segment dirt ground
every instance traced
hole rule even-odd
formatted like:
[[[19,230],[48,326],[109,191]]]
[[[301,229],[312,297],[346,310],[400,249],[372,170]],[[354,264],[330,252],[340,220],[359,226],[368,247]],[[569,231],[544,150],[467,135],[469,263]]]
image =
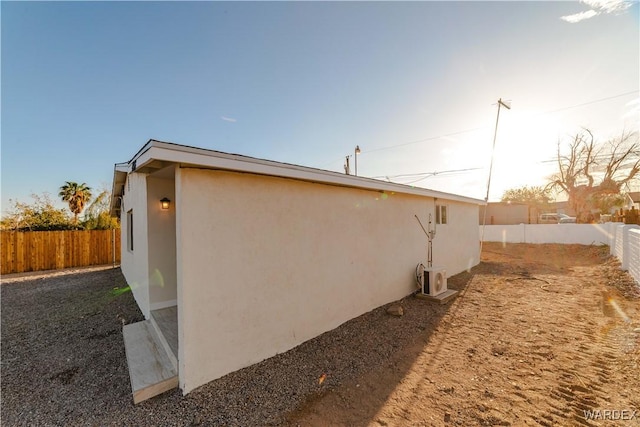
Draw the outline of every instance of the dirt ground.
[[[483,425],[640,425],[640,303],[638,289],[629,276],[620,272],[616,261],[607,257],[608,248],[573,245],[513,245],[487,244],[483,252],[482,263],[469,274],[458,275],[450,280],[450,286],[460,290],[460,294],[432,330],[416,335],[414,343],[394,355],[382,369],[375,369],[318,397],[311,399],[288,419],[291,424],[305,426],[350,425],[396,426]],[[596,420],[589,420],[585,411],[598,411]]]
[[[604,247],[569,245],[513,245],[485,244],[481,264],[469,271],[449,278],[449,286],[460,291],[457,298],[445,306],[408,296],[400,301],[405,311],[401,318],[388,315],[383,305],[291,350],[208,383],[185,396],[177,389],[133,406],[122,335],[122,325],[143,319],[119,269],[55,273],[20,277],[1,277],[1,402],[0,422],[2,426],[124,426],[135,425],[158,426],[453,426],[504,425],[579,426],[640,425],[640,399],[640,290]],[[600,420],[587,420],[584,411],[599,411]]]

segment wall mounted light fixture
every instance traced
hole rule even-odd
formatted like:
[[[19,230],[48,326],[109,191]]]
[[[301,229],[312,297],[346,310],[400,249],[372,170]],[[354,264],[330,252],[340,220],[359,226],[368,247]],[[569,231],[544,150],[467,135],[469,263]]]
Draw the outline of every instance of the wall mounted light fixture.
[[[161,204],[161,208],[164,210],[168,210],[170,206],[170,202],[171,202],[168,198],[164,197],[164,198],[160,200]]]

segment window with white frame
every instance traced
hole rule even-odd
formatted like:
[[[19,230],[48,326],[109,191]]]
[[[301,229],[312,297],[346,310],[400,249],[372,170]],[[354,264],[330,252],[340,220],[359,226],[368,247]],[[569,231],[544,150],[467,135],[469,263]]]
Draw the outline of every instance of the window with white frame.
[[[435,209],[436,217],[436,224],[447,224],[447,206],[445,205],[436,205],[436,211]]]

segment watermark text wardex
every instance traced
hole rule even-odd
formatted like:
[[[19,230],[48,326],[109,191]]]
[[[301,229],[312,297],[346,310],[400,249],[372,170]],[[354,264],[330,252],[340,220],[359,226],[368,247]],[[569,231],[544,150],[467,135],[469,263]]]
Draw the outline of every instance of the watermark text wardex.
[[[584,410],[584,416],[586,420],[607,420],[626,421],[639,419],[640,415],[637,410],[627,409],[617,410],[619,409],[595,409],[591,410]]]

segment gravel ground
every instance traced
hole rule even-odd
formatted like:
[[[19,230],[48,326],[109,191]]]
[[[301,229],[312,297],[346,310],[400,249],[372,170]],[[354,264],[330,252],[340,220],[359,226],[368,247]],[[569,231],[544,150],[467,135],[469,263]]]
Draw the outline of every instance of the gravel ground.
[[[132,400],[121,325],[144,320],[130,292],[118,293],[127,286],[119,269],[106,270],[3,279],[1,288],[2,354],[2,398],[1,419],[3,425],[152,425],[156,426],[221,425],[256,426],[286,424],[284,416],[300,405],[322,395],[337,385],[369,370],[383,367],[390,356],[437,323],[447,306],[431,305],[426,311],[424,303],[409,297],[402,301],[407,314],[401,318],[388,316],[383,306],[289,351],[210,383],[183,397],[177,389],[134,406]],[[450,285],[463,285],[469,274],[450,279]],[[326,379],[319,385],[319,379],[324,373]]]
[[[318,404],[329,398],[330,406],[357,415],[353,405],[367,407],[367,392],[350,396],[341,392],[345,387],[358,388],[360,380],[370,388],[376,388],[378,374],[380,379],[379,390],[371,390],[371,406],[373,412],[399,380],[400,365],[403,375],[431,338],[437,337],[453,305],[429,304],[411,297],[401,300],[406,315],[399,317],[389,316],[382,307],[365,314],[292,350],[214,381],[183,397],[178,389],[133,406],[122,334],[122,325],[143,320],[131,293],[125,291],[126,284],[119,269],[103,270],[3,279],[1,289],[1,319],[2,333],[1,378],[2,404],[0,416],[3,426],[88,425],[216,426],[221,425],[256,426],[297,424],[306,425],[310,415],[314,425],[323,425],[323,416]],[[449,278],[449,287],[464,292],[469,285],[492,274],[504,283],[513,285],[513,268],[508,267],[518,255],[501,253],[502,258],[486,261],[471,271]],[[373,418],[345,420],[345,413],[334,412],[333,425],[367,425]],[[620,293],[635,297],[636,287],[618,273]],[[596,250],[595,256],[607,271],[613,271],[616,264],[605,260],[602,250]],[[467,325],[473,325],[475,313],[467,311]]]

